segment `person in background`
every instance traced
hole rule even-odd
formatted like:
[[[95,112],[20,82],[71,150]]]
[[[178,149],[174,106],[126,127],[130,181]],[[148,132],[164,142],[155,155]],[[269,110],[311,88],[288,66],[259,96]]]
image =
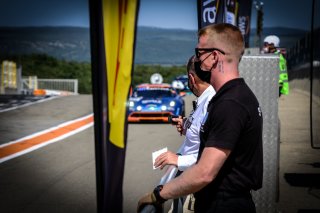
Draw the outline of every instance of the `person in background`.
[[[170,165],[166,173],[161,179],[160,184],[164,184],[175,177],[180,175],[186,169],[196,163],[200,141],[199,131],[200,131],[201,122],[207,111],[207,107],[209,102],[215,94],[215,91],[210,84],[200,79],[196,74],[194,68],[194,64],[195,56],[191,56],[187,63],[188,85],[191,91],[197,98],[193,105],[193,109],[188,118],[171,118],[176,123],[177,131],[186,136],[177,153],[170,151],[165,152],[156,158],[154,166],[163,169],[166,165]],[[169,212],[184,212],[193,210],[192,204],[194,200],[192,194],[187,197],[183,197],[174,200]]]
[[[262,114],[258,100],[243,79],[239,77],[239,63],[244,51],[244,43],[242,35],[238,27],[225,23],[219,24],[209,25],[199,30],[198,37],[199,41],[195,51],[196,55],[195,68],[197,74],[202,73],[202,79],[207,79],[217,92],[208,105],[208,110],[202,122],[200,129],[200,145],[197,163],[186,170],[179,176],[165,184],[157,186],[154,190],[141,198],[138,203],[138,210],[146,204],[160,205],[168,199],[180,197],[195,192],[195,212],[229,212],[244,212],[249,213],[257,211],[250,192],[262,188],[263,164],[262,137],[262,127],[263,123]]]
[[[280,69],[279,78],[279,98],[282,94],[284,95],[288,95],[289,93],[289,84],[288,79],[287,64],[286,60],[279,47],[280,45],[280,40],[278,36],[272,35],[270,35],[265,37],[264,42],[263,52],[266,53],[273,53],[279,55],[279,71]]]

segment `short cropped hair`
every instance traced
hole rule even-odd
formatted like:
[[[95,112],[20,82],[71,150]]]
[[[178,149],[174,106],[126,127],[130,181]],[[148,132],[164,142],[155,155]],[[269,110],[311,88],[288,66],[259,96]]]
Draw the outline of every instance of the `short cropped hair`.
[[[194,63],[195,57],[195,55],[192,55],[189,59],[187,63],[187,74],[191,73],[189,72],[195,73]]]
[[[244,41],[243,37],[239,28],[231,24],[225,23],[220,23],[218,24],[214,24],[208,25],[199,30],[198,35],[199,39],[202,36],[207,35],[208,37],[207,44],[207,48],[219,48],[227,53],[225,54],[227,55],[231,55],[231,58],[237,57],[240,60],[244,52]]]

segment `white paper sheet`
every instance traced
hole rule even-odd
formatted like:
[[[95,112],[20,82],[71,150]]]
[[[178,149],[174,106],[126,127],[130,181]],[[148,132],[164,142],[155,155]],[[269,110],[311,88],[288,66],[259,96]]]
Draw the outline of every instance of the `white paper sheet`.
[[[167,147],[164,148],[159,150],[152,153],[152,161],[153,169],[157,169],[158,167],[157,168],[154,166],[155,160],[159,155],[165,152],[167,152],[168,148],[167,150]]]

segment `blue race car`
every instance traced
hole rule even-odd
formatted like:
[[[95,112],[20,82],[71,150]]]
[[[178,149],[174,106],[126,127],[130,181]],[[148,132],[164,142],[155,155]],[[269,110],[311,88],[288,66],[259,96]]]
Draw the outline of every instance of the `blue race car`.
[[[184,100],[170,84],[141,84],[136,87],[133,91],[131,96],[129,100],[129,104],[128,121],[132,122],[155,121],[168,122],[168,116],[173,115],[178,115],[185,116],[185,104]]]

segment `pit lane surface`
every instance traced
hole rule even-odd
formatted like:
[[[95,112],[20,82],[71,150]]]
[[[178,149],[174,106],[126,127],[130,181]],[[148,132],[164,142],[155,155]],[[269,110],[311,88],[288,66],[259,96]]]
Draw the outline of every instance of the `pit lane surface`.
[[[0,200],[1,212],[96,212],[96,190],[94,146],[94,131],[91,127],[79,133],[57,142],[4,162],[0,164]],[[128,138],[124,184],[124,212],[134,212],[138,201],[139,197],[148,192],[158,183],[163,172],[152,169],[151,152],[167,146],[169,150],[176,151],[183,138],[177,134],[175,127],[168,124],[130,124]],[[57,125],[92,113],[92,96],[79,95],[58,98],[9,111],[0,113],[0,145],[12,141]],[[191,96],[185,99],[194,100]]]
[[[89,213],[96,212],[96,193],[94,143],[94,132],[92,127],[77,134],[55,143],[0,164],[0,213],[9,213],[66,212]],[[309,134],[308,103],[309,97],[302,92],[292,90],[288,96],[284,96],[279,99],[279,114],[281,122],[280,163],[280,200],[278,204],[279,212],[319,212],[320,206],[320,196],[319,181],[311,182],[300,176],[313,174],[319,177],[320,171],[317,162],[320,162],[320,150],[310,149]],[[176,150],[182,139],[169,124],[130,124],[129,128],[124,182],[123,191],[124,197],[123,204],[123,212],[135,212],[137,201],[144,194],[152,189],[158,182],[162,172],[152,170],[151,157],[151,152],[166,146],[172,150]],[[0,144],[11,141],[76,118],[92,113],[92,97],[80,95],[60,98],[28,106],[11,111],[0,113]],[[299,185],[293,185],[284,178],[289,174],[299,176]],[[192,96],[186,96],[186,107],[191,106]],[[187,108],[187,113],[191,110]],[[165,203],[167,208],[169,203]]]
[[[58,96],[47,96],[49,95],[44,96],[24,95],[0,95],[0,113],[2,112],[9,111],[15,109],[44,101],[50,100],[57,97]]]

